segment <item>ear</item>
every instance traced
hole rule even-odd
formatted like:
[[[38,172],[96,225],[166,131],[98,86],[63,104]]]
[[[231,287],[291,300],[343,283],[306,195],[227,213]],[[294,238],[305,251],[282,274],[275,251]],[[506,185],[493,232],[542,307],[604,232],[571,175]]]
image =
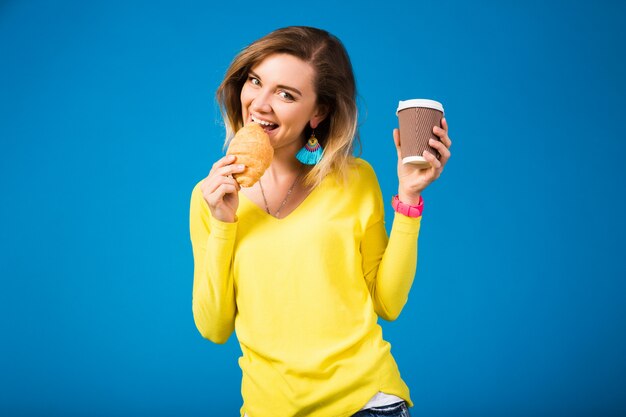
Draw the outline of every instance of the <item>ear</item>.
[[[309,124],[312,129],[316,129],[319,124],[325,119],[327,115],[327,111],[325,107],[326,106],[318,106],[316,111],[313,116],[310,120]]]

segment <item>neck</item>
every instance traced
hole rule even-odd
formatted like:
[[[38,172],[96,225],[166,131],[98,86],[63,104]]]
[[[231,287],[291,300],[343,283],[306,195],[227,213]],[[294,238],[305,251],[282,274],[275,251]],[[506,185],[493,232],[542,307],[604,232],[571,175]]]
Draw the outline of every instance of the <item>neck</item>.
[[[292,178],[302,173],[303,171],[303,166],[295,157],[295,153],[291,152],[275,152],[271,165],[268,168],[262,178],[275,182],[279,182],[281,178]]]

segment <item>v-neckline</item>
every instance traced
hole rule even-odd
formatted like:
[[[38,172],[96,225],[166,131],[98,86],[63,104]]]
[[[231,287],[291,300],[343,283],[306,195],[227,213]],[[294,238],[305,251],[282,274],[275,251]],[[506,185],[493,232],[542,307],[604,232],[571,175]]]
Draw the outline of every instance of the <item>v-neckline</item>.
[[[292,217],[294,215],[303,210],[303,206],[307,206],[307,203],[324,183],[328,178],[324,178],[318,185],[314,187],[298,205],[290,212],[285,217],[277,218],[269,213],[263,208],[250,199],[245,193],[240,193],[240,199],[242,195],[246,201],[252,206],[259,215],[271,218],[272,220],[280,222],[285,221]]]

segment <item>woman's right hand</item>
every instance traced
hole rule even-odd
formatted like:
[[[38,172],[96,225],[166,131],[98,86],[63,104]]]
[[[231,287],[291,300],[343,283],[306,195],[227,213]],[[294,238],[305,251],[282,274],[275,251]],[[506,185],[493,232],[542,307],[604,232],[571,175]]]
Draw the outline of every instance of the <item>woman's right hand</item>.
[[[201,190],[205,199],[214,218],[223,222],[234,222],[236,219],[236,213],[239,202],[238,194],[240,187],[236,180],[231,175],[235,173],[240,173],[244,171],[245,166],[241,164],[235,164],[236,157],[233,155],[227,155],[215,163],[207,177],[201,182]]]

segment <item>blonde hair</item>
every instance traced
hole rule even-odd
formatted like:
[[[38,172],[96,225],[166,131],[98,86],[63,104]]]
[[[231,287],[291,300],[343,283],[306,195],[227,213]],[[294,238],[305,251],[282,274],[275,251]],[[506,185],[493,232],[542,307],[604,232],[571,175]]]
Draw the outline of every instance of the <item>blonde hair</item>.
[[[356,85],[351,63],[345,48],[339,39],[328,32],[317,28],[298,26],[292,26],[273,31],[244,48],[232,61],[216,94],[226,127],[226,141],[230,140],[236,131],[243,126],[240,93],[251,68],[272,54],[283,53],[295,56],[312,66],[315,74],[314,85],[317,96],[317,105],[326,112],[326,117],[315,129],[315,135],[324,149],[322,160],[311,169],[304,179],[305,183],[311,186],[318,185],[329,173],[337,173],[344,176],[347,167],[353,160],[354,142],[359,140],[357,122]],[[305,142],[311,133],[311,128],[308,124],[304,130]]]

